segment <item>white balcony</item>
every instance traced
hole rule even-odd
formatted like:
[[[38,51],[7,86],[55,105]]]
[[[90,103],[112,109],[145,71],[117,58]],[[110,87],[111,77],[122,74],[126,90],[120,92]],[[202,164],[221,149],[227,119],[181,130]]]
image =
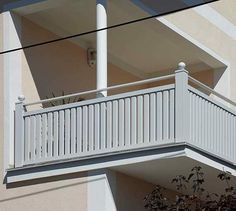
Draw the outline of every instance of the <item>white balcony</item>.
[[[217,90],[229,96],[229,88],[225,85],[223,92],[221,89],[228,77],[227,63],[208,49],[186,36],[163,20],[154,20],[108,31],[108,42],[103,43],[103,50],[98,55],[97,60],[105,62],[108,71],[103,71],[104,64],[99,68],[91,67],[88,63],[88,49],[97,49],[96,44],[98,40],[94,34],[35,48],[26,50],[17,56],[20,62],[23,55],[24,63],[11,70],[11,84],[18,82],[19,78],[15,71],[22,75],[22,85],[9,86],[10,93],[13,93],[9,102],[15,102],[19,94],[24,93],[27,99],[20,97],[15,110],[15,125],[13,126],[13,112],[12,103],[6,106],[12,122],[9,126],[9,136],[16,136],[9,141],[10,166],[14,165],[13,169],[8,169],[7,182],[13,182],[42,177],[92,169],[119,166],[123,165],[122,161],[129,159],[132,165],[136,162],[131,159],[145,160],[151,153],[155,158],[168,157],[172,153],[178,155],[180,149],[187,148],[233,168],[235,168],[236,157],[233,151],[236,147],[234,130],[235,124],[235,113],[231,108],[236,104],[214,91]],[[22,32],[17,32],[21,35],[19,42],[24,46],[44,41],[53,38],[64,37],[70,34],[86,32],[95,27],[95,2],[89,1],[73,1],[67,7],[52,5],[45,11],[45,5],[41,3],[31,8],[21,8],[14,10],[21,21]],[[130,3],[124,5],[112,0],[109,4],[108,15],[112,24],[119,23],[121,14],[127,12],[127,21],[144,15],[142,9]],[[188,62],[190,75],[197,78],[208,85],[208,87],[190,77],[181,64],[177,72],[171,75],[177,62],[183,58]],[[43,100],[54,93],[59,94],[61,90],[66,93],[76,93],[69,95]],[[98,93],[105,93],[108,92],[108,97],[88,99]],[[11,53],[8,57],[9,65],[14,64],[15,57]],[[79,102],[74,101],[74,97],[80,97],[85,99]],[[109,46],[107,55],[103,55],[106,44]],[[67,14],[69,8],[71,15],[67,17],[60,14]],[[63,105],[59,105],[58,101],[64,101]],[[85,11],[83,3],[87,5]],[[110,87],[106,88],[108,83]]]
[[[236,147],[236,134],[235,130],[236,122],[236,115],[235,111],[221,103],[221,102],[206,94],[210,92],[228,103],[235,104],[223,96],[192,78],[184,68],[184,64],[180,64],[178,69],[175,74],[107,88],[109,90],[151,82],[174,78],[176,83],[167,85],[110,96],[57,106],[44,108],[39,110],[27,111],[27,107],[38,103],[43,104],[64,98],[97,92],[97,90],[49,99],[27,104],[21,101],[16,104],[15,123],[16,127],[15,136],[15,168],[18,169],[64,162],[82,161],[97,158],[109,159],[109,156],[126,155],[132,158],[132,153],[141,152],[148,150],[164,148],[167,150],[175,146],[187,146],[208,155],[234,166],[236,161],[236,154],[233,152]],[[195,87],[201,87],[201,92]],[[191,81],[190,86],[187,81]]]

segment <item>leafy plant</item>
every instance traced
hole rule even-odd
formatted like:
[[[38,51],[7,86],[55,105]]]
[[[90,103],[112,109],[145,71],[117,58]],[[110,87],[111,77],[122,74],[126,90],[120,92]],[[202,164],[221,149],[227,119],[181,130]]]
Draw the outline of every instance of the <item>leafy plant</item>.
[[[84,100],[84,98],[76,97],[70,97],[68,98],[64,99],[66,98],[64,98],[60,100],[51,101],[50,104],[50,106],[56,106],[63,105],[71,103],[79,102]],[[58,97],[52,92],[51,94],[53,98]],[[61,92],[63,93],[59,96],[66,96],[64,91]],[[46,96],[47,99],[52,98],[47,96]]]
[[[183,175],[178,175],[172,179],[171,183],[176,185],[176,190],[180,193],[176,195],[176,199],[174,202],[166,196],[163,191],[165,189],[157,185],[152,192],[147,195],[144,199],[144,207],[151,211],[159,211],[163,210],[172,211],[193,211],[191,210],[200,211],[236,211],[236,188],[230,184],[231,177],[230,177],[229,173],[225,172],[220,173],[217,177],[220,181],[225,182],[226,187],[223,194],[219,195],[215,193],[210,193],[204,189],[204,185],[205,181],[203,172],[201,166],[196,166],[191,169],[190,173],[187,177]],[[185,194],[185,193],[190,185],[190,191],[193,194]]]

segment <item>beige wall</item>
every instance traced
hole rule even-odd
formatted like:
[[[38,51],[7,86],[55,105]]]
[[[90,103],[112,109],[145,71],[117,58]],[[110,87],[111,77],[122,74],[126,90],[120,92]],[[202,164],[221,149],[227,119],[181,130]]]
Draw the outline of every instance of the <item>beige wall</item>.
[[[56,95],[62,95],[63,90],[66,94],[89,90],[96,89],[96,70],[89,67],[87,63],[87,54],[86,50],[69,41],[64,41],[29,49],[25,49],[23,57],[23,92],[29,102],[39,98],[43,99],[47,97],[52,97],[52,92]],[[23,45],[52,39],[57,37],[55,35],[24,18],[22,20],[22,32],[21,37]],[[118,67],[109,63],[108,66],[108,86],[139,80],[137,77],[127,72],[122,70]],[[116,93],[120,91],[115,91],[109,93],[111,94]],[[128,90],[131,90],[135,88],[129,88]],[[124,89],[121,91],[128,91]]]
[[[154,184],[145,181],[134,177],[132,177],[122,173],[116,172],[116,202],[118,211],[145,211],[144,206],[144,197],[148,194],[152,192],[155,186]],[[176,193],[177,192],[166,189],[163,193],[171,200],[175,200]]]
[[[211,50],[230,63],[230,80],[231,88],[230,86],[231,98],[235,101],[236,99],[236,59],[235,61],[236,43],[234,39],[218,27],[215,24],[217,24],[217,19],[214,25],[212,22],[209,21],[192,9],[187,10],[183,11],[166,16],[165,17],[166,19],[175,25],[180,29]],[[233,11],[236,9],[235,0],[220,0],[208,5],[218,10],[216,11],[227,19],[232,21],[232,24],[236,25],[235,19],[232,18]],[[224,85],[227,86],[227,81]]]
[[[146,195],[151,192],[154,187],[154,185],[138,179],[136,178],[125,175],[126,174],[117,173],[116,176],[116,187],[117,185],[116,192],[116,199],[117,209],[120,211],[129,211],[133,210],[138,211],[144,211],[144,202],[143,200]]]
[[[87,204],[87,196],[86,173],[82,174],[76,174],[58,177],[54,177],[53,179],[46,179],[42,180],[34,181],[27,183],[18,184],[19,188],[15,185],[6,186],[4,183],[4,156],[7,156],[9,154],[6,150],[4,153],[4,131],[3,129],[4,119],[3,115],[4,111],[4,85],[3,80],[4,66],[3,57],[1,54],[0,59],[0,173],[1,171],[0,177],[1,181],[0,186],[0,211],[25,211],[30,210],[40,211],[55,210],[59,211],[70,210],[82,211],[86,210]],[[3,14],[0,14],[0,47],[2,50],[3,40],[3,32],[2,28],[3,22]],[[23,77],[30,84],[28,88],[32,89],[33,85],[32,81],[24,75]],[[24,67],[22,71],[26,71]]]
[[[51,210],[64,211],[66,210],[71,211],[85,211],[87,206],[87,197],[86,178],[86,174],[75,174],[72,175],[41,180],[37,181],[38,184],[34,182],[19,184],[18,183],[19,187],[13,185],[7,188],[4,184],[0,186],[0,210],[3,211],[42,211],[53,211]]]

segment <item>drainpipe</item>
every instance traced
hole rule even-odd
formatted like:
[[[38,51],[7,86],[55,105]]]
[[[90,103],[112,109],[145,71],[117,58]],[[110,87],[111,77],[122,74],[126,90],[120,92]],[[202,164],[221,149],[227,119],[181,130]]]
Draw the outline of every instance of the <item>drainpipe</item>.
[[[96,67],[97,77],[96,81],[97,83],[96,88],[99,89],[106,88],[107,86],[107,30],[104,30],[97,32],[97,60]],[[107,26],[107,13],[106,8],[107,4],[107,0],[97,0],[96,4],[97,20],[97,29],[106,28]],[[97,97],[106,97],[107,95],[107,91],[97,92]]]

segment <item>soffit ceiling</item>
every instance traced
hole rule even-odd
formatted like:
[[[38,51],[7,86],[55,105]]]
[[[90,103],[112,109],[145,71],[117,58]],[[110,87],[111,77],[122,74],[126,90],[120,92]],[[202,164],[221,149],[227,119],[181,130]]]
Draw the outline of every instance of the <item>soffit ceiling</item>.
[[[158,184],[162,186],[171,190],[175,190],[175,184],[171,183],[172,179],[179,175],[182,175],[188,177],[190,173],[192,168],[196,166],[200,166],[204,175],[205,182],[203,186],[210,193],[223,193],[226,187],[225,181],[220,181],[217,177],[220,172],[221,174],[224,169],[221,171],[195,160],[185,156],[179,156],[181,157],[162,159],[156,160],[143,162],[139,163],[120,166],[114,167],[112,169],[142,180],[149,182],[153,184]],[[236,178],[232,175],[230,184],[235,186],[236,182]],[[187,190],[192,190],[189,185]],[[187,193],[192,193],[191,191],[189,192]]]
[[[179,62],[183,61],[188,64],[190,71],[200,71],[218,68],[225,65],[216,59],[157,20],[153,19],[141,22],[108,30],[108,47],[109,61],[114,64],[132,73],[142,77],[150,77],[159,72],[174,70]],[[81,33],[95,29],[96,25],[96,0],[58,0],[56,1],[50,0],[21,8],[15,9],[15,12],[61,37]],[[145,12],[128,0],[108,0],[108,26],[148,16]],[[84,48],[96,47],[96,35],[92,34],[73,39],[72,42],[79,45]]]

